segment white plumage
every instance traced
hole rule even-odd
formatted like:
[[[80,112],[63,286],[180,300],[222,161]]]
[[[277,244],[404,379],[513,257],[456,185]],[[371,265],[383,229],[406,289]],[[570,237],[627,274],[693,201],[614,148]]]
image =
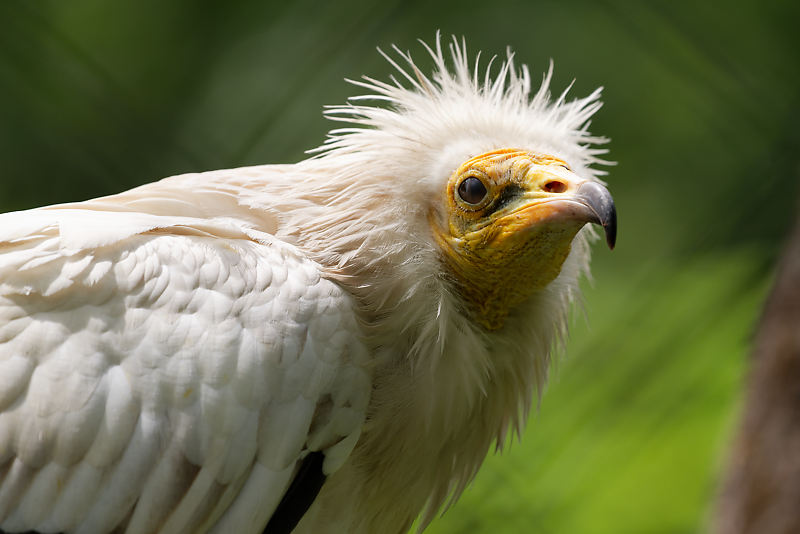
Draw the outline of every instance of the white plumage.
[[[323,452],[326,483],[295,532],[404,532],[421,512],[425,525],[447,501],[458,497],[493,444],[501,446],[509,430],[520,431],[532,400],[545,380],[550,351],[564,329],[569,302],[575,299],[578,276],[588,268],[587,228],[578,233],[557,277],[513,307],[499,331],[486,330],[475,319],[444,263],[430,224],[447,216],[442,188],[458,165],[478,154],[509,147],[556,155],[577,175],[593,180],[598,151],[583,125],[598,106],[596,94],[574,102],[548,99],[549,75],[532,99],[527,69],[517,73],[510,56],[494,78],[469,67],[464,46],[453,42],[451,73],[437,39],[434,79],[425,78],[406,55],[411,74],[397,67],[410,88],[369,79],[357,83],[389,107],[350,104],[329,108],[327,116],[353,125],[334,132],[316,156],[295,165],[264,166],[176,176],[111,197],[0,216],[0,530],[99,533],[262,532],[309,452]]]
[[[109,231],[120,213],[50,209],[0,217],[4,229],[31,216],[40,224],[14,239],[6,236],[2,267],[2,362],[0,366],[2,461],[9,462],[0,495],[4,530],[108,532],[129,514],[132,503],[138,503],[128,522],[128,532],[151,532],[165,521],[165,532],[193,531],[214,524],[234,497],[257,503],[261,518],[222,517],[223,532],[257,532],[283,493],[297,460],[307,450],[326,450],[327,469],[335,470],[347,456],[359,432],[370,391],[366,351],[357,336],[352,301],[338,286],[320,276],[320,269],[290,245],[224,221],[218,223],[187,219],[168,222],[139,214],[133,227],[102,245],[80,243],[80,235],[92,236],[91,225]]]

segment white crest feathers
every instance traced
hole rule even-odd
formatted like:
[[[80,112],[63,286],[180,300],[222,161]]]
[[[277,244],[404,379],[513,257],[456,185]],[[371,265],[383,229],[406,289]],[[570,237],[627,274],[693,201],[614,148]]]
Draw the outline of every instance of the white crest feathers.
[[[528,65],[516,68],[513,51],[507,49],[506,58],[496,69],[496,55],[482,68],[479,52],[471,65],[464,40],[453,38],[448,47],[449,54],[443,49],[441,36],[437,35],[434,49],[421,41],[435,65],[431,77],[424,74],[409,53],[392,46],[400,61],[379,49],[401,78],[390,76],[391,84],[367,76],[348,82],[365,89],[370,93],[350,98],[348,104],[328,106],[325,113],[329,119],[349,123],[353,126],[333,129],[324,145],[310,152],[321,156],[350,154],[373,158],[376,151],[390,158],[397,150],[405,154],[411,148],[421,153],[441,154],[452,152],[455,165],[466,159],[463,152],[476,153],[498,147],[517,147],[560,156],[577,169],[588,171],[594,178],[604,172],[588,168],[593,164],[609,164],[598,157],[608,151],[596,146],[608,142],[605,138],[591,135],[588,130],[590,117],[601,107],[599,88],[586,97],[567,101],[568,88],[553,100],[549,89],[554,67],[551,63],[538,89],[533,93]]]

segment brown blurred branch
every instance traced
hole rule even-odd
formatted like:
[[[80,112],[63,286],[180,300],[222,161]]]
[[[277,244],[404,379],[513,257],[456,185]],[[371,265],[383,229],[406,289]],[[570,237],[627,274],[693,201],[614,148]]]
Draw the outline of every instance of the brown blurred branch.
[[[776,282],[766,304],[756,336],[743,420],[732,453],[728,474],[719,499],[716,520],[716,534],[787,534],[800,532],[800,220],[799,218],[779,265]]]

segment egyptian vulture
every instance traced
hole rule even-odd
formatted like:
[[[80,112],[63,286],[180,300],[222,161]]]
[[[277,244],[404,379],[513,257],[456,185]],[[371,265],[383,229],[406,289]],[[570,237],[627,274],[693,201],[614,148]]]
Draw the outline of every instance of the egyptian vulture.
[[[367,93],[326,110],[327,117],[345,123],[305,160],[292,165],[266,165],[175,176],[108,197],[0,215],[0,529],[6,532],[77,533],[404,533],[418,517],[422,526],[461,494],[488,452],[520,429],[546,377],[551,351],[565,332],[569,304],[578,297],[578,278],[587,271],[593,222],[602,226],[609,245],[614,247],[617,215],[609,192],[598,180],[602,139],[589,134],[586,121],[599,108],[599,90],[580,100],[549,97],[550,72],[534,93],[527,68],[516,69],[512,55],[493,69],[468,58],[463,41],[443,47],[439,38],[430,49],[435,72],[428,77],[398,48],[386,56],[398,73],[389,83],[366,77],[353,83]]]

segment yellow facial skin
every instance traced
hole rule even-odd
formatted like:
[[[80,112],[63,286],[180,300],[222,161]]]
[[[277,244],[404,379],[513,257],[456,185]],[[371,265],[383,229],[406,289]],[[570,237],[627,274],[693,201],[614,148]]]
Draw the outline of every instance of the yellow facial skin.
[[[555,157],[516,149],[505,149],[485,153],[466,161],[450,176],[444,195],[447,208],[446,228],[434,221],[433,228],[443,254],[443,258],[474,318],[488,330],[499,330],[512,309],[537,291],[542,289],[557,277],[570,250],[573,239],[582,226],[592,218],[590,210],[575,197],[575,191],[584,181],[571,172],[565,162]],[[478,202],[474,202],[482,193],[481,184],[486,193]],[[463,183],[470,178],[480,179],[480,185],[473,181]]]

